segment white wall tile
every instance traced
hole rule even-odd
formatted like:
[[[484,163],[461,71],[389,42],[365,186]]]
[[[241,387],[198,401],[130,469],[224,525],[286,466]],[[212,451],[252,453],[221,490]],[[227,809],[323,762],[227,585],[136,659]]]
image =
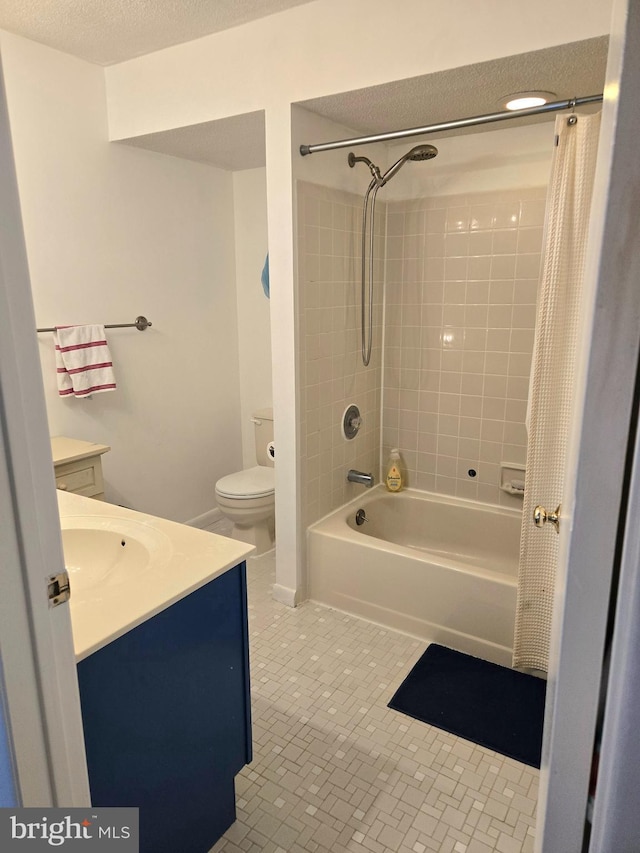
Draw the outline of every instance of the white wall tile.
[[[385,376],[402,391],[418,389],[418,419],[408,417],[410,401],[405,395],[401,421],[412,428],[394,432],[407,459],[416,459],[412,482],[438,491],[503,504],[499,488],[499,462],[523,460],[527,449],[524,422],[535,314],[545,200],[544,187],[524,190],[433,198],[422,218],[419,200],[392,203],[390,216],[393,258],[387,262],[387,278],[401,276],[401,292],[408,297],[400,320],[413,330],[396,328],[397,315],[390,309],[395,295],[388,291],[386,340],[395,346],[384,355],[388,365],[404,364],[405,346],[418,343],[418,331],[414,322],[417,292],[413,287],[421,259],[413,257],[416,243],[400,234],[402,216],[411,221],[411,236],[424,223],[422,305],[420,316],[421,370],[415,374],[402,370]],[[469,478],[468,470],[478,468],[478,478]],[[385,409],[383,424],[390,420],[390,409]]]
[[[307,523],[358,493],[346,480],[349,466],[377,472],[381,442],[383,460],[391,446],[400,446],[410,485],[495,503],[507,503],[499,489],[499,462],[524,460],[526,449],[525,415],[544,215],[544,189],[431,198],[389,203],[386,221],[386,265],[381,264],[385,245],[381,229],[378,244],[375,346],[371,370],[360,367],[359,316],[359,239],[361,198],[308,184],[298,184],[300,220],[299,283],[303,415],[304,441],[308,459],[303,468]],[[353,445],[344,441],[336,421],[352,397],[364,410],[366,427]],[[386,276],[384,369],[382,369],[382,276]],[[384,377],[384,409],[379,429],[380,384]],[[377,231],[385,225],[383,214],[378,216]]]
[[[380,445],[380,420],[382,283],[384,239],[378,237],[377,244],[380,260],[375,264],[376,278],[374,341],[370,366],[365,369],[360,360],[360,342],[357,328],[360,273],[359,258],[359,229],[361,198],[345,193],[302,182],[297,184],[299,221],[297,231],[305,236],[298,246],[299,267],[298,278],[299,327],[305,333],[300,335],[300,391],[303,448],[302,485],[305,524],[310,523],[354,496],[356,487],[345,480],[349,467],[377,471]],[[359,405],[364,421],[360,434],[348,443],[341,434],[341,415],[351,402]],[[399,256],[396,272],[401,280],[403,236],[396,240]],[[408,418],[417,425],[418,413],[415,407],[407,410]],[[397,215],[397,229],[401,235],[405,217]],[[377,207],[384,220],[384,204]]]

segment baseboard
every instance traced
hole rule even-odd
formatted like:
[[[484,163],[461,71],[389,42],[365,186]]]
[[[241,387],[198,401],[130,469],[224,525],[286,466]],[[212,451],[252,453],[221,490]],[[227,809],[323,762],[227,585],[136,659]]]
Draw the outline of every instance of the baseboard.
[[[273,585],[272,592],[273,598],[279,602],[291,607],[295,607],[297,603],[296,598],[296,589],[286,587],[276,583]]]
[[[207,512],[188,521],[184,522],[186,525],[201,529],[204,529],[217,522],[223,519],[223,515],[219,508],[213,508]]]

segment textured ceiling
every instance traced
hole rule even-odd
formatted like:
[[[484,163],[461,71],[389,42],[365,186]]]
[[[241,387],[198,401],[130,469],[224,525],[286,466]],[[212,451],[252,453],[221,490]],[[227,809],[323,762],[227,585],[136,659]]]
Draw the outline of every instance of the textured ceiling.
[[[559,100],[602,93],[604,83],[609,37],[600,37],[453,69],[359,90],[303,101],[298,105],[364,134],[379,133],[445,122],[504,110],[504,95],[529,90],[553,91]],[[534,118],[509,120],[509,126],[554,119],[548,115]],[[478,132],[477,128],[437,134],[441,137],[464,132]],[[303,142],[311,144],[330,140],[314,139]],[[485,126],[495,130],[496,125]]]
[[[4,29],[99,65],[109,65],[243,24],[311,1],[307,0],[0,0],[0,28]]]

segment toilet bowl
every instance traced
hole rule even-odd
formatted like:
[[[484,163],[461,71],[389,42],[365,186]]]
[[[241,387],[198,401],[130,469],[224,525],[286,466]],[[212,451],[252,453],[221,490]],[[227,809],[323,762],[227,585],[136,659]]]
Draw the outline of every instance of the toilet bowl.
[[[259,556],[275,546],[275,472],[269,450],[273,437],[273,417],[271,408],[254,413],[253,420],[255,428],[257,461],[261,464],[223,477],[217,481],[215,489],[217,503],[220,510],[233,524],[232,537],[253,545],[257,548],[254,556]]]
[[[250,469],[228,475],[220,479],[216,485],[216,499],[221,512],[233,522],[232,537],[256,546],[256,556],[269,550],[273,547],[275,539],[275,491],[274,468],[257,466]]]

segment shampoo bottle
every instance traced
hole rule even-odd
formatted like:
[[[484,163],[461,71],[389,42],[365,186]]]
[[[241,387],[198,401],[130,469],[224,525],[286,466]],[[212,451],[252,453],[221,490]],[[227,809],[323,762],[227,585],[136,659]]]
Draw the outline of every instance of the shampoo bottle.
[[[387,467],[386,476],[386,487],[389,492],[399,492],[402,488],[402,476],[400,468],[400,454],[398,449],[396,448],[391,450]]]

